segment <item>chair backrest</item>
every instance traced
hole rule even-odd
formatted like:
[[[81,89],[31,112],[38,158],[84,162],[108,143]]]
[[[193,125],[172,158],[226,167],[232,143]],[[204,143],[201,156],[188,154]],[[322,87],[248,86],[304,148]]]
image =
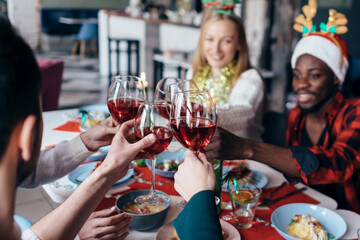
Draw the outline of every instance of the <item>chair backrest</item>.
[[[269,111],[265,113],[263,117],[262,124],[265,130],[262,136],[262,138],[264,142],[284,147],[285,145],[287,117],[287,113],[280,113],[272,111]]]
[[[139,71],[140,57],[139,51],[140,49],[140,41],[131,39],[122,39],[112,38],[108,37],[109,49],[109,84],[111,83],[111,79],[112,75],[130,75],[139,76],[140,70]]]
[[[57,110],[58,108],[59,99],[61,88],[63,78],[64,66],[64,62],[62,61],[51,59],[36,59],[41,72],[42,84],[42,101],[43,111]]]
[[[79,31],[78,34],[77,34],[73,37],[78,40],[91,40],[97,37],[98,35],[98,25],[97,23],[89,22],[83,22],[81,26]]]

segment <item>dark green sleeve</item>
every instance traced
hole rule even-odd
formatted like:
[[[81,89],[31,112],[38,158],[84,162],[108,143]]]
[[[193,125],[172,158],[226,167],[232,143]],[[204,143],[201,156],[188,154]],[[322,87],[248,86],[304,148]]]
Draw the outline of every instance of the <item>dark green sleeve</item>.
[[[223,239],[221,225],[217,213],[215,202],[215,195],[213,191],[208,190],[202,191],[194,195],[186,205],[182,212],[178,216],[173,223],[178,235],[181,240],[218,240]]]

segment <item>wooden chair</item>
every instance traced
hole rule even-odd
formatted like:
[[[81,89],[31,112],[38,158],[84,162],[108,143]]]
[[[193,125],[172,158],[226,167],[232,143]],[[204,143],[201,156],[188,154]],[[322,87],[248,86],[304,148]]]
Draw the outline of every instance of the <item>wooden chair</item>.
[[[140,72],[139,66],[140,64],[140,52],[139,54],[140,46],[140,40],[126,39],[110,38],[109,36],[108,40],[109,46],[109,86],[111,82],[111,77],[114,75],[130,75],[139,76]],[[120,60],[125,60],[123,62]],[[113,65],[115,67],[113,70]]]

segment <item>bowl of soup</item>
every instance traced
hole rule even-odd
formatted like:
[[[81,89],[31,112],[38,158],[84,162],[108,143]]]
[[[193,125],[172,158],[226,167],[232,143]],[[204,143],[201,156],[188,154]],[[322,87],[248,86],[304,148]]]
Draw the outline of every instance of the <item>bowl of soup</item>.
[[[124,212],[133,217],[132,222],[129,229],[143,231],[154,229],[163,225],[165,219],[171,204],[170,200],[166,205],[162,206],[147,206],[136,204],[134,201],[135,198],[139,196],[149,194],[149,190],[135,190],[137,191],[132,191],[125,194],[119,197],[116,202],[117,211],[120,213]],[[157,194],[169,197],[166,193],[160,191],[156,191]]]

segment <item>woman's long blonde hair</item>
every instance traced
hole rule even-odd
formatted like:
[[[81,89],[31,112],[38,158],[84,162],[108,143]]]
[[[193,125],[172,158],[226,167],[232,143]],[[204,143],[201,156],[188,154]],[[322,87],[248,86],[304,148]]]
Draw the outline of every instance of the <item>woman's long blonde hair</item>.
[[[241,74],[245,71],[251,68],[251,65],[249,59],[249,51],[246,39],[244,28],[240,18],[225,14],[214,13],[211,9],[205,16],[201,26],[200,35],[197,48],[196,48],[193,59],[193,78],[195,78],[198,73],[203,65],[207,64],[203,48],[203,44],[205,37],[205,32],[210,24],[216,21],[225,20],[229,20],[235,23],[237,27],[238,37],[238,41],[240,46],[240,50],[235,54],[235,58],[234,60],[236,68],[234,79],[238,79]]]

